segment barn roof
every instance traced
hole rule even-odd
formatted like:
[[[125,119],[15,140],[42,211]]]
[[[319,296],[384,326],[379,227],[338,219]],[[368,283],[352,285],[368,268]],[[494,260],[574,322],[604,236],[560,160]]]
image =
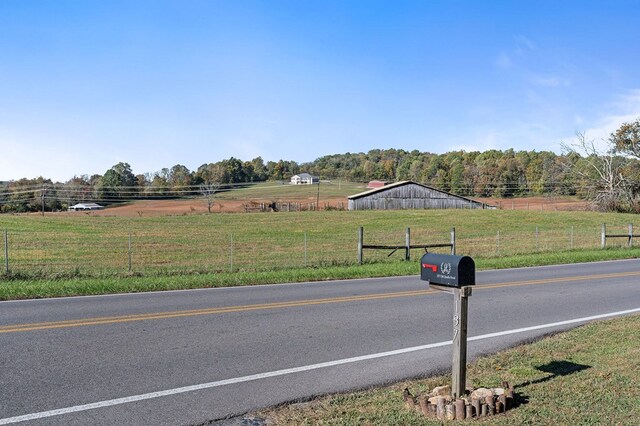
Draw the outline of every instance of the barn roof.
[[[402,181],[390,184],[383,187],[373,189],[346,197],[350,200],[355,200],[376,193],[390,190],[390,189],[411,184],[421,186],[430,190],[438,192],[451,197],[460,199],[474,203],[480,204],[484,204],[484,203],[465,197],[454,194],[412,181]]]

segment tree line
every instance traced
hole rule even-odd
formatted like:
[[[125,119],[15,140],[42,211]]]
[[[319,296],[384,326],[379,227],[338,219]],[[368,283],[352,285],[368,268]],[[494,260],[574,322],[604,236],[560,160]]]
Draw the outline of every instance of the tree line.
[[[482,152],[457,151],[439,154],[416,150],[408,151],[400,149],[374,149],[367,152],[327,155],[308,163],[281,160],[264,162],[261,156],[248,161],[231,158],[214,163],[205,163],[193,172],[181,163],[154,173],[135,174],[128,163],[121,162],[113,166],[102,175],[76,176],[64,183],[56,183],[42,177],[0,183],[0,212],[20,212],[61,210],[76,202],[95,201],[107,204],[125,200],[180,197],[201,195],[207,197],[226,187],[255,182],[288,180],[293,175],[305,172],[318,176],[322,179],[339,179],[357,182],[366,182],[372,180],[394,181],[411,180],[459,195],[473,197],[516,197],[534,195],[573,195],[595,201],[600,210],[640,211],[640,118],[634,122],[624,124],[606,141],[606,148],[597,149],[597,143],[578,133],[577,144],[563,146],[563,154],[546,151],[489,150]]]

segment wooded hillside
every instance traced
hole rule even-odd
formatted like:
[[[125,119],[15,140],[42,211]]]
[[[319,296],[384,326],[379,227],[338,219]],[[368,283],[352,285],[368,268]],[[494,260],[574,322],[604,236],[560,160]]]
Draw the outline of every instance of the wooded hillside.
[[[582,156],[576,152],[560,155],[547,151],[499,151],[471,152],[459,151],[442,154],[396,149],[379,150],[375,149],[365,153],[349,153],[324,156],[312,162],[300,164],[293,161],[265,162],[259,157],[247,162],[232,158],[215,163],[206,163],[193,172],[179,164],[155,173],[135,174],[128,163],[119,163],[101,175],[74,177],[65,183],[55,183],[45,178],[17,180],[0,184],[0,211],[5,212],[39,211],[44,203],[46,211],[62,209],[75,202],[90,200],[105,203],[144,198],[172,198],[203,195],[214,186],[214,192],[234,184],[272,180],[276,181],[287,180],[293,175],[303,172],[311,173],[323,179],[365,182],[376,179],[390,181],[412,180],[463,196],[480,197],[509,197],[550,194],[561,195],[575,195],[588,198],[605,189],[598,170],[593,165],[594,156]],[[640,161],[627,157],[616,157],[618,162],[616,173],[623,173],[626,185],[635,193],[640,185]]]

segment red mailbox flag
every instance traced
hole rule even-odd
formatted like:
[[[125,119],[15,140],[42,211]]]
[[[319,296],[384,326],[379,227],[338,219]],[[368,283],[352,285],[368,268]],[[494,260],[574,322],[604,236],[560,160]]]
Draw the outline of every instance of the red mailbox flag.
[[[431,269],[434,272],[432,273],[437,273],[438,267],[437,265],[427,264],[428,263],[424,263],[422,264],[423,268]]]

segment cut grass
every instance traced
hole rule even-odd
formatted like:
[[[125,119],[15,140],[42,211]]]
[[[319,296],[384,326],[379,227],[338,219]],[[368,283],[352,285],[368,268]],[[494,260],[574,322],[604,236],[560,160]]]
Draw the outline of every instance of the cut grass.
[[[369,263],[361,265],[294,268],[271,271],[223,273],[171,273],[156,275],[145,275],[137,273],[98,277],[73,277],[72,272],[51,278],[31,277],[18,275],[6,276],[0,282],[0,300],[11,300],[54,297],[107,294],[238,286],[363,278],[419,275],[419,263],[399,261],[391,263]],[[557,253],[519,256],[491,259],[476,259],[477,269],[497,269],[622,259],[639,257],[640,253],[639,249],[608,249],[606,250],[582,250]]]
[[[526,345],[510,349],[493,356],[479,359],[468,366],[468,383],[475,387],[499,387],[504,379],[514,385],[519,405],[505,414],[472,421],[480,424],[503,425],[565,425],[569,424],[592,425],[636,425],[640,416],[640,365],[638,361],[640,354],[640,315],[593,323]],[[277,425],[389,425],[393,424],[412,425],[439,425],[443,422],[429,420],[405,408],[402,397],[402,390],[407,387],[416,395],[438,386],[451,383],[448,375],[423,380],[409,381],[377,389],[323,397],[306,404],[287,405],[258,412],[255,416],[269,419]],[[470,424],[469,421],[447,422],[447,424]]]
[[[24,298],[256,284],[419,274],[418,261],[425,249],[412,250],[412,262],[402,262],[404,250],[400,249],[389,258],[389,250],[364,250],[365,266],[357,265],[357,234],[359,226],[365,226],[365,244],[404,245],[406,228],[410,226],[412,244],[449,243],[451,226],[456,228],[457,253],[473,256],[479,269],[541,265],[639,257],[640,249],[623,247],[622,238],[608,242],[612,249],[599,250],[601,223],[607,223],[611,232],[622,232],[637,217],[633,215],[584,212],[558,212],[463,210],[406,210],[401,211],[330,211],[287,213],[226,214],[132,218],[123,217],[59,216],[0,216],[0,229],[8,232],[9,274],[4,269],[4,252],[0,253],[0,300]]]

